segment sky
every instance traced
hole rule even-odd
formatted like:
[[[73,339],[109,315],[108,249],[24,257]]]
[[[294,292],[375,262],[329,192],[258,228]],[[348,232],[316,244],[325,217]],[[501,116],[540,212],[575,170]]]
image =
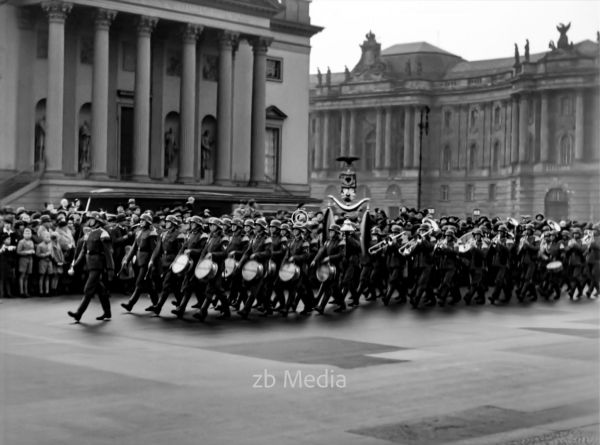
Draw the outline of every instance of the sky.
[[[318,66],[323,73],[330,67],[333,72],[342,72],[346,64],[351,71],[361,57],[360,45],[369,31],[374,33],[383,50],[395,44],[424,41],[470,61],[514,56],[514,43],[518,43],[521,56],[524,52],[525,39],[529,39],[531,53],[546,52],[550,40],[557,41],[559,34],[555,27],[560,23],[572,24],[567,37],[575,43],[587,39],[596,41],[596,34],[600,27],[600,0],[336,0],[312,0],[310,7],[311,24],[326,28],[311,38],[311,54],[310,73],[316,73]]]

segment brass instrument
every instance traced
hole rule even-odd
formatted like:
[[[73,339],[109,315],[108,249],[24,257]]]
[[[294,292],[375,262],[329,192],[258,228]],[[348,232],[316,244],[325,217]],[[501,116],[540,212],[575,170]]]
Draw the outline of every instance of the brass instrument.
[[[548,219],[546,223],[552,228],[552,230],[558,233],[562,232],[561,231],[561,228],[559,224],[560,223],[555,222],[554,220]]]
[[[422,242],[422,237],[417,237],[419,238],[414,238],[408,241],[399,247],[399,253],[404,256],[410,256],[412,253],[415,247]]]
[[[594,232],[593,230],[585,230],[585,233],[583,238],[582,239],[582,244],[588,249],[590,245],[594,243],[595,239]]]
[[[378,253],[383,250],[384,250],[393,243],[397,239],[402,236],[405,236],[406,232],[404,231],[402,232],[388,237],[388,238],[381,241],[369,247],[368,251],[369,255],[373,255]]]
[[[431,234],[432,232],[436,232],[440,230],[439,226],[438,225],[433,219],[429,217],[426,217],[422,219],[422,223],[424,224],[428,224],[431,228],[427,233],[427,235]]]

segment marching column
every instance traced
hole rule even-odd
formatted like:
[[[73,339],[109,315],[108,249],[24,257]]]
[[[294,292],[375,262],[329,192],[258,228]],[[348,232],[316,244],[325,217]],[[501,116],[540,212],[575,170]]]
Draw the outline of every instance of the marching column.
[[[216,182],[222,182],[231,180],[231,133],[232,111],[233,47],[238,35],[224,30],[219,37],[219,67],[217,117],[217,153]]]
[[[181,138],[179,158],[179,176],[183,179],[192,179],[194,174],[195,130],[196,82],[196,41],[199,34],[202,30],[201,26],[190,24],[186,24],[183,31],[183,55],[180,97],[181,123],[181,128],[180,132]]]
[[[47,126],[46,151],[44,158],[46,162],[46,170],[50,171],[61,172],[63,168],[62,162],[63,140],[64,87],[65,25],[66,17],[72,8],[72,4],[59,1],[49,1],[42,3],[42,7],[48,15],[49,22],[48,41],[48,72],[47,115]]]
[[[583,129],[584,121],[584,111],[583,92],[580,88],[576,93],[575,110],[575,160],[582,160],[584,152],[584,127]]]
[[[154,17],[140,16],[137,28],[137,51],[135,81],[135,93],[134,98],[135,102],[134,115],[134,148],[133,175],[139,177],[147,177],[149,173],[149,153],[150,147],[149,143],[150,127],[150,79],[151,57],[151,33],[156,25],[158,19]]]
[[[108,98],[109,54],[109,32],[110,26],[117,13],[111,10],[99,9],[96,14],[95,23],[94,51],[93,72],[92,99],[91,160],[91,171],[96,174],[107,175],[108,137]]]
[[[411,134],[411,111],[410,107],[405,107],[404,110],[404,161],[403,168],[406,169],[412,167]]]
[[[253,90],[252,88],[251,151],[250,182],[253,184],[265,183],[265,143],[266,121],[266,54],[272,39],[262,37],[258,37],[252,42],[254,58],[253,71]]]

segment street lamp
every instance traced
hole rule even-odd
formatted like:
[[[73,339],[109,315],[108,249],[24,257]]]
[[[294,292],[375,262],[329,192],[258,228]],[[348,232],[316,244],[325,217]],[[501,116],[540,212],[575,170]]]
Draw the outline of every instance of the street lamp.
[[[429,122],[428,118],[429,116],[430,108],[426,106],[420,109],[420,121],[418,125],[419,129],[419,160],[418,183],[417,210],[421,210],[422,177],[422,147],[423,131],[428,136]]]

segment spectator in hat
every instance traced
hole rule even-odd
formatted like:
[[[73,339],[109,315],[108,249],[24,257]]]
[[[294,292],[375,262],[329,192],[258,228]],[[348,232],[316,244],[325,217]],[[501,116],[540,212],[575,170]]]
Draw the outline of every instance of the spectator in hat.
[[[29,277],[33,270],[33,258],[35,254],[35,246],[32,240],[32,232],[30,228],[25,228],[23,232],[23,237],[19,242],[17,246],[18,263],[19,281],[19,295],[22,297],[29,297],[28,285]]]

